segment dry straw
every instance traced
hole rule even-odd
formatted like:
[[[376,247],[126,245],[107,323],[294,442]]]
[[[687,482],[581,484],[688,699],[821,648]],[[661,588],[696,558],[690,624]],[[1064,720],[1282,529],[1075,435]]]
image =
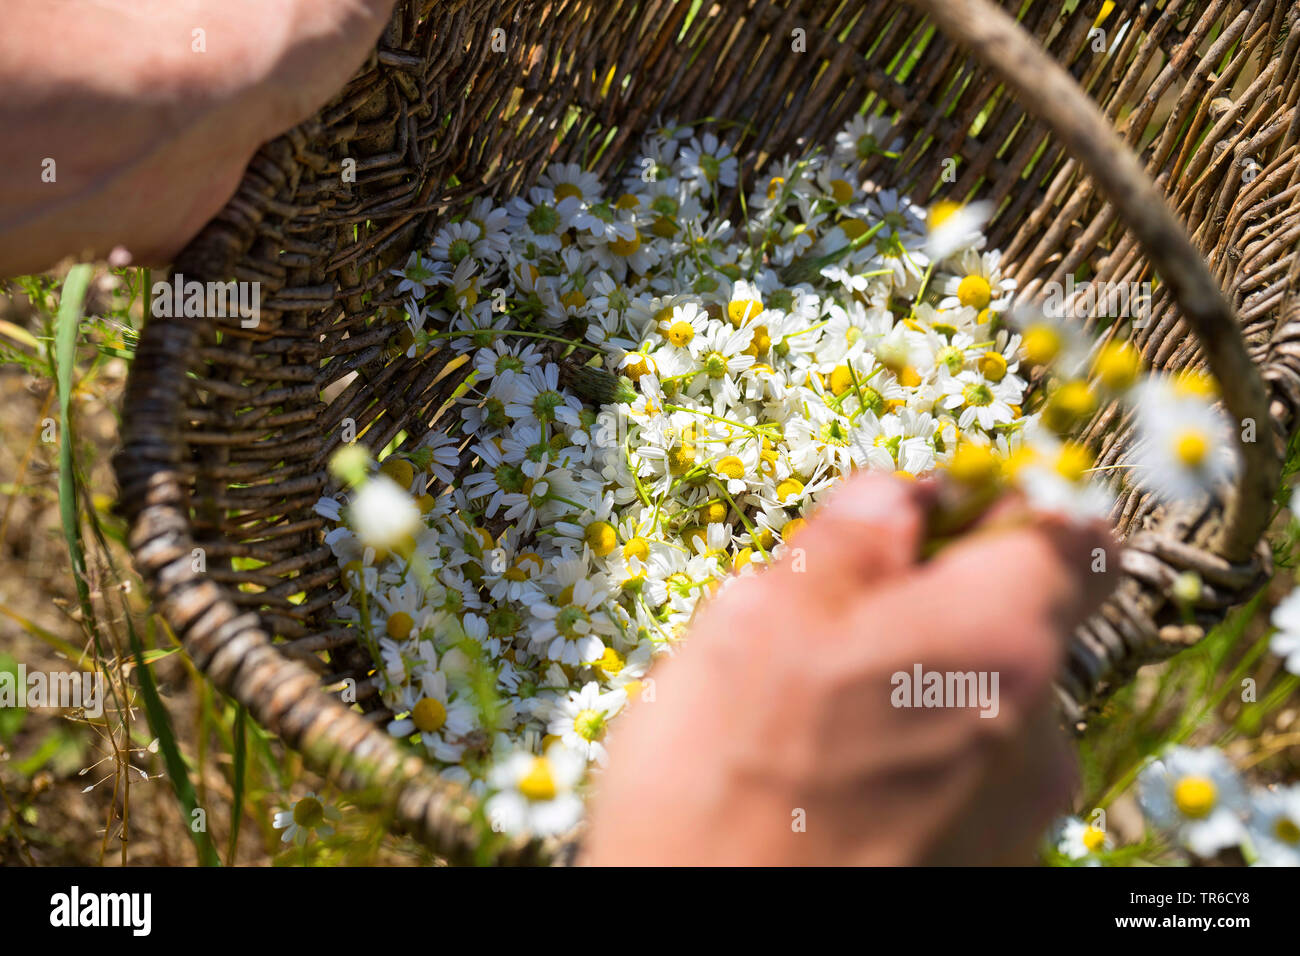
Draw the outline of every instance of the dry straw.
[[[602,174],[617,167],[655,119],[716,120],[753,169],[806,143],[827,142],[848,117],[864,109],[897,115],[903,156],[871,171],[918,200],[986,198],[999,206],[988,235],[1027,292],[1042,292],[1089,264],[1094,282],[1139,283],[1158,279],[1148,321],[1132,335],[1152,365],[1174,371],[1205,362],[1221,381],[1227,410],[1252,427],[1237,492],[1229,501],[1167,510],[1135,491],[1120,497],[1115,518],[1127,538],[1118,593],[1073,639],[1059,694],[1069,722],[1141,665],[1198,639],[1269,574],[1269,550],[1260,541],[1300,399],[1300,29],[1300,4],[1275,0],[1120,0],[1099,24],[1100,0],[991,3],[987,0],[705,1],[402,0],[375,53],[353,81],[315,117],[262,148],[234,198],[174,264],[186,279],[261,282],[261,321],[155,317],[144,329],[126,397],[123,451],[115,462],[135,560],[161,612],[212,681],[343,787],[392,809],[396,822],[453,862],[567,862],[577,843],[484,837],[463,794],[386,735],[369,657],[352,631],[328,622],[342,583],[312,504],[331,487],[326,464],[353,425],[373,450],[406,433],[408,447],[428,431],[461,377],[447,373],[449,348],[406,359],[397,345],[403,311],[388,270],[427,240],[439,222],[477,195],[512,196],[553,160],[583,160]],[[1131,430],[1105,428],[1123,409],[1104,406],[1082,436],[1099,440],[1098,466],[1122,466]],[[1189,605],[1167,597],[1186,570],[1198,572],[1201,596]],[[365,716],[325,689],[353,678]]]

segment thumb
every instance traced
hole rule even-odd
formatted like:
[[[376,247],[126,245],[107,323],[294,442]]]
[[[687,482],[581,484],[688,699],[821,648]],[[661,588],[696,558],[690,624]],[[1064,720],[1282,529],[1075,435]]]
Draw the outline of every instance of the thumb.
[[[888,577],[916,564],[933,493],[932,483],[908,480],[877,472],[858,472],[839,486],[811,516],[807,527],[789,542],[789,560],[821,582],[856,589]]]

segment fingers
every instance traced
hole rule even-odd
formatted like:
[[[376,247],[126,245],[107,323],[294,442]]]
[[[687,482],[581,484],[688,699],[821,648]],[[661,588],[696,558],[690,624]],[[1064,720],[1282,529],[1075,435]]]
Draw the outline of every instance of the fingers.
[[[1113,539],[1104,527],[1041,518],[1011,530],[975,533],[945,550],[870,603],[873,618],[887,624],[889,629],[874,639],[884,645],[875,652],[894,655],[905,663],[920,664],[927,670],[991,672],[999,674],[1001,711],[1014,727],[1048,695],[1071,631],[1099,606],[1113,586]]]
[[[1022,604],[1047,612],[1059,628],[1070,631],[1100,606],[1114,586],[1118,544],[1108,526],[1099,521],[1073,522],[1059,515],[1034,513],[1016,496],[1001,500],[964,539],[944,550],[932,564],[931,573],[942,576],[982,572],[992,587],[998,579],[1007,582],[998,591],[1020,591]]]
[[[792,560],[797,557],[811,580],[820,584],[858,587],[887,577],[913,565],[916,561],[924,531],[926,514],[933,496],[933,486],[879,473],[861,472],[846,480],[813,514],[806,529],[791,544]]]

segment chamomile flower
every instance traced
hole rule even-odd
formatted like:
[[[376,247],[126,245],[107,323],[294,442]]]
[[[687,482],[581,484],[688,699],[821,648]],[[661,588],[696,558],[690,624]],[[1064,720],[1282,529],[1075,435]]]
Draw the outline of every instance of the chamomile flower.
[[[534,618],[530,633],[541,654],[550,660],[572,665],[599,659],[604,651],[602,636],[612,633],[612,626],[603,613],[603,607],[609,599],[608,582],[603,574],[586,574],[586,561],[579,557],[558,562],[553,581],[562,589],[552,597],[535,596],[527,608]]]
[[[1174,746],[1142,771],[1138,781],[1140,805],[1146,818],[1157,827],[1175,833],[1179,841],[1198,856],[1208,858],[1227,848],[1237,846],[1246,834],[1240,819],[1246,806],[1244,793],[1234,768],[1219,750],[1212,748],[1194,749]]]
[[[496,791],[485,803],[484,810],[495,829],[514,834],[526,832],[544,837],[565,832],[580,822],[583,804],[576,790],[585,770],[586,758],[560,745],[553,745],[541,756],[525,751],[516,751],[496,764],[488,776],[489,786]]]
[[[696,303],[688,302],[682,304],[673,306],[672,310],[660,320],[659,327],[667,344],[674,348],[685,350],[692,356],[697,354],[702,344],[696,340],[708,329],[708,316]]]
[[[1016,288],[1015,280],[1003,275],[1001,268],[1001,253],[996,250],[981,253],[974,248],[963,251],[957,258],[955,274],[944,283],[946,297],[938,303],[941,310],[962,307],[972,308],[978,313],[988,310],[1000,313],[1008,308]]]
[[[899,149],[903,143],[901,139],[890,140],[892,125],[889,120],[881,116],[856,115],[850,119],[846,126],[836,134],[834,144],[834,158],[843,163],[863,162],[878,154]]]
[[[1300,675],[1300,589],[1294,589],[1273,609],[1271,622],[1276,631],[1270,641],[1270,651],[1284,659],[1284,666],[1292,674]]]
[[[941,261],[960,252],[979,249],[984,243],[982,229],[993,211],[992,204],[985,202],[978,202],[967,205],[951,202],[940,202],[931,208],[928,218],[924,251],[931,261]]]
[[[446,261],[457,267],[466,257],[473,257],[474,248],[483,235],[481,228],[472,221],[460,221],[443,226],[434,236],[431,251],[435,259]]]
[[[407,688],[406,699],[406,715],[392,721],[388,727],[389,733],[397,738],[418,735],[421,742],[432,756],[439,760],[453,762],[458,761],[464,750],[463,737],[474,729],[476,721],[474,707],[466,701],[452,699],[448,693],[448,674],[433,667],[425,666],[417,669],[417,683]]]
[[[1113,505],[1113,496],[1101,485],[1089,479],[1093,461],[1092,453],[1077,443],[1061,442],[1048,433],[1035,434],[1034,442],[1026,442],[1011,458],[1016,484],[1024,494],[1029,504],[1038,511],[1063,515],[1076,520],[1104,519]]]
[[[341,819],[341,813],[337,808],[325,803],[312,791],[294,803],[290,810],[278,811],[273,817],[273,827],[278,830],[284,830],[280,841],[303,847],[313,832],[323,838],[331,837],[334,832],[333,824]]]
[[[417,301],[423,299],[429,294],[429,290],[444,281],[452,273],[449,265],[417,250],[411,253],[405,266],[400,269],[389,270],[391,274],[402,278],[395,290],[398,296],[412,295]]]
[[[689,144],[680,148],[680,165],[684,178],[692,181],[701,189],[707,192],[720,188],[730,188],[736,185],[738,170],[738,159],[728,146],[720,142],[716,135],[707,131],[702,137],[692,137]]]
[[[1011,406],[1019,403],[1022,391],[1013,384],[1005,381],[990,381],[977,371],[967,370],[956,374],[943,376],[940,381],[941,403],[943,407],[958,414],[958,427],[964,430],[975,424],[988,433],[1000,425],[1009,424],[1015,416]]]
[[[626,694],[619,689],[602,693],[597,682],[589,682],[579,691],[573,691],[554,704],[547,730],[548,734],[559,737],[564,746],[601,766],[607,764],[608,756],[604,743],[610,721],[626,703]],[[605,659],[606,650],[604,649],[596,664]]]
[[[1105,831],[1076,817],[1068,817],[1059,821],[1054,829],[1053,843],[1057,852],[1073,861],[1082,861],[1087,865],[1093,866],[1100,865],[1098,855],[1113,848],[1113,842]]]
[[[420,526],[421,512],[410,494],[385,475],[376,475],[365,482],[353,496],[348,506],[349,522],[364,545],[387,551],[405,542]]]
[[[1152,379],[1137,388],[1138,442],[1134,451],[1135,479],[1163,499],[1170,501],[1187,500],[1212,492],[1231,479],[1236,471],[1232,429],[1228,416],[1198,394],[1180,394],[1175,386],[1167,381]]]
[[[1300,784],[1291,786],[1255,790],[1251,797],[1251,811],[1247,823],[1251,845],[1257,855],[1259,865],[1300,867]]]

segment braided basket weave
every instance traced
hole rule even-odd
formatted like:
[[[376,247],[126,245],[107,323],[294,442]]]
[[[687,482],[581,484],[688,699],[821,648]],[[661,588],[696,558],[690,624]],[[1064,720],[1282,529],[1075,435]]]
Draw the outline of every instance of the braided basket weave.
[[[408,448],[426,434],[460,377],[447,372],[450,348],[404,358],[402,308],[388,270],[426,243],[441,219],[478,195],[513,196],[553,161],[582,160],[585,143],[604,143],[593,168],[613,172],[655,120],[719,118],[751,175],[771,158],[823,141],[863,108],[895,118],[903,155],[866,173],[917,198],[991,199],[999,209],[987,231],[1027,297],[1087,266],[1094,282],[1160,281],[1137,341],[1153,367],[1175,370],[1203,362],[1219,378],[1227,411],[1252,426],[1235,495],[1194,508],[1163,509],[1136,491],[1120,496],[1114,517],[1126,540],[1117,594],[1074,638],[1058,690],[1068,722],[1138,668],[1192,643],[1268,576],[1269,550],[1260,543],[1300,400],[1300,29],[1300,3],[1271,0],[1119,0],[1102,23],[1108,54],[1090,38],[1101,0],[910,0],[718,0],[692,17],[686,0],[404,0],[360,75],[315,117],[261,149],[229,204],[175,262],[187,279],[262,282],[261,324],[245,330],[237,319],[154,318],[144,327],[128,390],[117,473],[135,561],[161,612],[209,678],[340,786],[390,809],[396,823],[452,862],[571,861],[577,841],[485,836],[464,794],[388,736],[370,659],[352,631],[328,622],[343,585],[312,504],[334,489],[325,467],[351,418],[367,447],[378,451],[404,431]],[[1132,436],[1122,409],[1104,406],[1084,432],[1103,467],[1121,463]],[[1183,570],[1196,570],[1203,586],[1190,611],[1165,597]],[[323,690],[349,677],[356,681],[360,709]],[[793,31],[803,30],[807,52],[792,52]],[[192,549],[205,549],[206,570],[195,570]],[[355,159],[355,183],[340,171]]]

